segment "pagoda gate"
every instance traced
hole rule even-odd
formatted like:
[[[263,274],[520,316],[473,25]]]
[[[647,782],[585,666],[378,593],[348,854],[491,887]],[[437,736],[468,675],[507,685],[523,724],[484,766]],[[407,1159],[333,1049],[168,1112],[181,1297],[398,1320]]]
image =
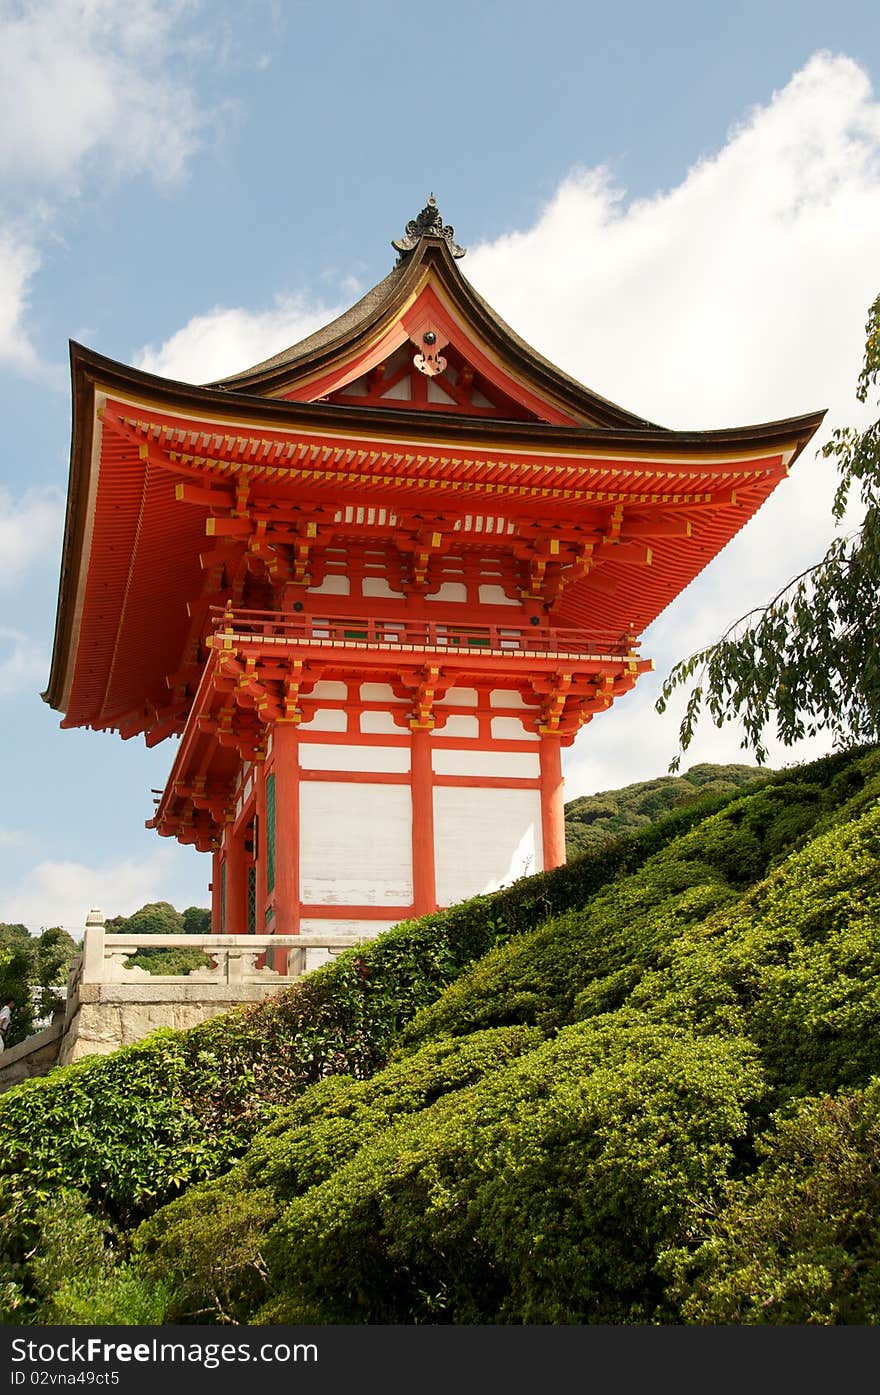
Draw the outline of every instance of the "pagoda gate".
[[[146,374],[72,344],[73,410],[72,461],[54,654],[46,699],[72,725],[179,742],[168,781],[148,825],[212,855],[213,932],[291,934],[327,930],[357,938],[565,861],[561,749],[651,666],[638,653],[639,635],[756,512],[816,430],[821,414],[737,429],[682,433],[661,428],[596,395],[547,362],[508,328],[461,274],[459,248],[432,200],[395,243],[398,261],[387,277],[333,324],[246,372],[200,388]]]

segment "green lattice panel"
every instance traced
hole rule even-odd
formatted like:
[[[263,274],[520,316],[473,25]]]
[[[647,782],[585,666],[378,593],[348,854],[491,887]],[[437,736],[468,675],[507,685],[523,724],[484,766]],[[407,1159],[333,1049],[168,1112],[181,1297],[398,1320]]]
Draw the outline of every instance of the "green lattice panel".
[[[269,774],[266,781],[266,852],[267,874],[267,889],[270,893],[274,889],[275,881],[276,851],[276,837],[275,833],[276,821],[275,775]]]
[[[249,865],[248,870],[247,897],[247,929],[249,934],[256,934],[256,869],[255,865]]]

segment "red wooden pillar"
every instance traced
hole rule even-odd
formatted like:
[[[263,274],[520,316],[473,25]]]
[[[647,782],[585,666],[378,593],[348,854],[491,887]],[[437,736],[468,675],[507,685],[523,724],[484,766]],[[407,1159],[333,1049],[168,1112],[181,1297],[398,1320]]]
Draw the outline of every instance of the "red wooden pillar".
[[[413,898],[414,915],[429,914],[437,908],[436,895],[432,755],[430,730],[416,728],[412,731],[411,752]]]
[[[233,934],[247,934],[247,871],[249,859],[245,849],[245,827],[241,825],[235,830],[228,825],[226,840],[225,900],[226,904],[226,932]]]
[[[255,766],[255,813],[256,817],[255,838],[256,900],[255,911],[255,930],[257,934],[266,934],[267,874],[267,834],[266,801],[266,770],[265,761]]]
[[[542,735],[540,739],[541,816],[542,822],[543,858],[545,871],[564,864],[566,860],[563,785],[561,758],[561,741],[559,735]]]
[[[299,781],[298,736],[296,724],[279,722],[273,729],[273,772],[275,780],[275,881],[273,898],[274,912],[271,932],[281,935],[299,934],[299,910],[300,893],[299,862]]]
[[[212,856],[212,875],[210,887],[211,893],[211,934],[220,934],[222,930],[222,881],[221,856],[219,851],[213,851]]]

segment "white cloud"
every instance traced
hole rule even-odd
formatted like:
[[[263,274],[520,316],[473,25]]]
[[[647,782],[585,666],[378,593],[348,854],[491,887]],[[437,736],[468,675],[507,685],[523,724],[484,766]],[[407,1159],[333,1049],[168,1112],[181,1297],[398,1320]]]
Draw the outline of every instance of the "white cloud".
[[[47,925],[63,925],[71,934],[78,935],[83,929],[88,911],[97,906],[108,916],[130,914],[144,904],[161,899],[175,901],[175,870],[180,850],[162,843],[150,854],[93,866],[70,860],[44,860],[29,869],[18,884],[2,893],[2,913],[7,922],[26,924],[34,932]],[[191,903],[185,897],[179,901],[180,909]],[[207,904],[204,892],[198,899],[199,904]]]
[[[630,203],[605,169],[576,173],[566,180],[532,229],[472,250],[465,265],[466,272],[517,331],[596,390],[663,424],[680,428],[721,426],[794,414],[852,398],[867,307],[878,289],[877,248],[880,225],[880,113],[865,72],[849,58],[816,55],[766,107],[755,109],[718,154],[695,165],[678,188]]]
[[[29,331],[27,313],[30,288],[41,262],[40,249],[56,222],[62,202],[111,177],[149,176],[161,185],[180,179],[213,115],[200,108],[192,91],[190,67],[209,52],[209,43],[188,37],[184,20],[197,6],[189,0],[13,0],[0,0],[0,361],[61,388],[66,376],[40,362]]]
[[[677,188],[631,203],[603,169],[575,173],[565,181],[533,227],[472,250],[464,269],[490,303],[543,353],[593,389],[663,425],[685,428],[737,426],[829,407],[824,429],[751,524],[647,632],[642,652],[655,659],[658,673],[614,711],[589,726],[567,758],[567,797],[663,772],[676,748],[677,716],[651,714],[659,682],[675,660],[712,641],[740,613],[765,599],[793,573],[820,555],[832,530],[829,508],[835,480],[833,464],[816,458],[816,448],[834,426],[867,420],[854,398],[868,307],[880,289],[880,110],[865,72],[849,58],[817,54],[766,106],[755,108],[716,155],[697,164]],[[739,736],[707,726],[684,760],[749,760],[738,748]],[[773,744],[770,759],[780,764],[794,754]],[[800,754],[829,748],[818,740]]]
[[[279,296],[274,307],[262,312],[220,307],[195,317],[159,347],[146,346],[137,351],[134,361],[139,368],[170,378],[188,382],[208,382],[245,369],[295,343],[332,319],[339,311],[296,296]]]
[[[13,628],[0,625],[0,698],[13,696],[30,691],[35,695],[44,687],[49,668],[49,657],[44,647],[33,642],[28,636]]]
[[[11,230],[0,228],[0,358],[23,370],[33,370],[37,358],[28,337],[24,322],[27,305],[30,280],[39,267],[40,259],[35,246],[25,239],[16,237]]]
[[[18,500],[6,489],[0,486],[0,588],[7,587],[19,580],[29,567],[44,560],[57,558],[60,548],[60,539],[64,515],[64,502],[59,490],[51,488],[27,490]]]
[[[190,48],[179,26],[190,5],[169,0],[53,0],[0,0],[0,176],[24,185],[48,183],[71,190],[96,156],[128,174],[146,172],[163,181],[179,176],[198,143],[204,120],[177,62]]]

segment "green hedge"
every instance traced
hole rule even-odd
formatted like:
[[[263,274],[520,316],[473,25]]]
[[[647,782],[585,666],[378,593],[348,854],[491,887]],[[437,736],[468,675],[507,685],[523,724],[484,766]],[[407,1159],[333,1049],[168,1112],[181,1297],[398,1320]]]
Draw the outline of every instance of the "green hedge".
[[[879,1046],[871,926],[876,917],[878,753],[834,757],[774,779],[753,794],[689,806],[568,866],[395,929],[315,972],[285,995],[181,1033],[165,1032],[108,1057],[93,1058],[15,1088],[0,1098],[0,1223],[15,1302],[28,1301],[25,1256],[41,1233],[37,1213],[54,1194],[77,1188],[93,1214],[127,1230],[195,1182],[220,1176],[261,1137],[200,1214],[198,1191],[180,1201],[179,1231],[170,1249],[161,1238],[169,1212],[140,1236],[143,1265],[154,1251],[179,1255],[188,1226],[195,1249],[229,1245],[242,1272],[242,1311],[264,1301],[252,1249],[278,1217],[270,1250],[273,1291],[264,1321],[633,1321],[666,1310],[651,1265],[681,1238],[684,1196],[724,1181],[732,1157],[744,1161],[751,1130],[781,1092],[808,1092],[819,1071],[860,1086]],[[601,1267],[617,1228],[627,1225],[623,1194],[601,1191],[630,1151],[636,1159],[631,1266],[616,1252],[617,1279]],[[579,1147],[591,1182],[580,1212],[551,1221],[574,1178]],[[536,1207],[551,1239],[533,1232],[534,1265],[516,1233]],[[351,1272],[331,1283],[323,1247]],[[362,1287],[371,1268],[383,1292],[380,1306]],[[771,1090],[762,1106],[755,1052],[768,1074]],[[213,1304],[214,1320],[231,1320],[228,1295]],[[642,1094],[640,1134],[625,1122]],[[577,1246],[588,1250],[580,1278],[573,1278]],[[222,1207],[231,1206],[229,1235],[217,1228]],[[676,1121],[672,1135],[662,1131],[662,1110]],[[686,1123],[685,1099],[704,1116]],[[173,1276],[182,1294],[190,1281],[177,1267]],[[771,878],[752,894],[747,888],[769,870]],[[377,1075],[394,1049],[405,1054]],[[801,907],[797,934],[786,931]]]
[[[708,1265],[707,1218],[723,1214],[734,1178],[754,1167],[754,1149],[780,1097],[848,1083],[866,1087],[880,1059],[880,811],[876,755],[839,779],[790,781],[782,795],[769,787],[736,804],[596,895],[590,903],[491,953],[414,1021],[406,1051],[367,1081],[339,1078],[314,1085],[258,1137],[229,1177],[194,1190],[141,1226],[136,1242],[144,1272],[176,1292],[171,1312],[178,1321],[211,1311],[215,1320],[304,1323],[663,1322],[713,1320],[688,1302],[688,1263]],[[786,844],[781,830],[802,846],[755,888],[739,892],[728,879],[775,863]],[[804,810],[824,832],[804,841]]]
[[[758,1145],[761,1162],[753,1176],[727,1184],[722,1204],[698,1227],[703,1243],[669,1250],[660,1257],[660,1268],[686,1322],[703,1324],[788,1325],[880,1325],[880,1080],[865,1090],[803,1100],[776,1120],[776,1126]]]
[[[129,1227],[192,1183],[224,1172],[273,1113],[311,1084],[335,1072],[366,1078],[383,1063],[405,1024],[492,945],[531,930],[555,909],[587,901],[609,879],[640,865],[667,842],[700,821],[719,800],[679,811],[641,833],[610,841],[606,847],[567,866],[388,931],[376,941],[340,956],[282,995],[183,1032],[165,1031],[105,1057],[93,1057],[14,1087],[0,1097],[0,1226],[13,1250],[27,1244],[27,1221],[53,1190],[73,1187],[84,1192],[97,1213]]]

